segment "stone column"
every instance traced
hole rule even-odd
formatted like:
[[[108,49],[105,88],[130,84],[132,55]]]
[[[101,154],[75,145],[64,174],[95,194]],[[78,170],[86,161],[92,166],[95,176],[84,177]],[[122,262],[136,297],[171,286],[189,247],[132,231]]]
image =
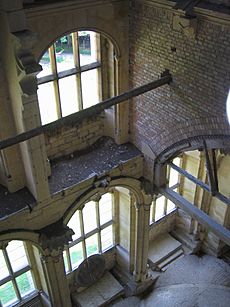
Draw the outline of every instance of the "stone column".
[[[147,269],[148,252],[149,242],[149,217],[150,211],[151,197],[150,196],[146,196],[144,200],[144,204],[137,204],[136,207],[136,223],[135,252],[135,267],[134,271],[135,281],[137,282],[141,282],[145,280],[146,280],[148,274]]]
[[[147,266],[148,258],[149,240],[149,228],[150,212],[150,208],[151,202],[144,205],[144,211],[143,222],[144,220],[143,227],[143,241],[142,260],[142,281],[146,279],[148,275],[148,270]]]
[[[143,231],[143,205],[137,204],[136,205],[136,225],[135,244],[135,263],[134,272],[135,280],[136,282],[141,281],[142,261],[142,251],[143,245],[142,247]]]
[[[42,255],[42,260],[45,274],[48,288],[51,301],[53,306],[58,307],[71,307],[70,293],[68,285],[64,267],[63,252],[63,248],[59,247],[58,249],[55,249],[48,252],[43,256]]]
[[[42,261],[47,284],[50,298],[53,306],[58,307],[70,307],[72,306],[70,297],[70,293],[66,276],[64,265],[63,253],[64,247],[67,244],[72,240],[72,236],[74,233],[70,228],[63,224],[61,220],[55,223],[46,227],[39,231],[40,233],[39,239],[43,249]]]

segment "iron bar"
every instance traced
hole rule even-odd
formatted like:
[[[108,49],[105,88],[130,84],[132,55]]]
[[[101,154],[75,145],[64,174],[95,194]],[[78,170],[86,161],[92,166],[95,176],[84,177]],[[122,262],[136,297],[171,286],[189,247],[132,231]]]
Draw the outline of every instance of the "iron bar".
[[[198,185],[205,190],[210,193],[211,193],[211,190],[209,186],[186,171],[177,166],[171,162],[168,163],[168,165],[181,174],[187,178],[191,181]],[[215,197],[227,205],[230,206],[230,199],[225,196],[219,192],[218,192],[213,196]]]
[[[2,141],[0,141],[0,150],[4,149],[11,146],[27,140],[47,132],[52,131],[67,125],[71,125],[82,122],[85,119],[90,118],[94,116],[99,114],[106,109],[125,101],[129,99],[140,95],[149,91],[170,83],[172,81],[172,77],[169,71],[165,71],[162,75],[162,77],[157,80],[153,81],[149,83],[114,97],[106,100],[88,108],[78,112],[62,118],[50,123],[30,130],[22,133],[15,136]]]
[[[169,188],[159,188],[159,192],[162,194],[183,210],[188,213],[191,217],[195,218],[199,223],[210,230],[215,234],[223,241],[228,245],[230,246],[230,232],[228,229],[214,221],[210,216],[205,213],[200,209],[199,209],[194,205],[185,199],[180,195]]]

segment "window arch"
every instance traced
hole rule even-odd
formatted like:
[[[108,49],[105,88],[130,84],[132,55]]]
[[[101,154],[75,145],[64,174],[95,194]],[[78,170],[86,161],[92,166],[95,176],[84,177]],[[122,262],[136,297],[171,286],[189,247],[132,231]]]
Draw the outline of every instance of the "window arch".
[[[113,91],[106,93],[103,84],[109,81],[104,80],[108,78],[111,86],[113,74],[110,67],[114,65],[114,50],[113,45],[109,40],[99,33],[92,31],[76,31],[58,38],[48,49],[43,55],[39,63],[43,69],[37,76],[38,84],[38,99],[42,124],[46,124],[68,115],[89,107],[96,104],[105,98],[109,98],[113,95]],[[108,77],[108,71],[103,78],[104,70],[110,70],[110,76]],[[105,44],[109,45],[106,51]]]

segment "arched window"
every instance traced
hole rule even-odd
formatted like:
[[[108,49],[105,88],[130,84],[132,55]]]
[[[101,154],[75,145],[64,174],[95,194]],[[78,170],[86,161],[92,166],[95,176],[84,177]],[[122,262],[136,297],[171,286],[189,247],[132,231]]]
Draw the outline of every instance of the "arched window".
[[[102,97],[102,86],[103,83],[102,70],[111,65],[111,61],[113,61],[113,50],[109,47],[110,59],[105,54],[103,46],[103,53],[100,46],[106,45],[105,41],[112,45],[110,41],[100,34],[92,31],[77,31],[61,37],[41,56],[40,64],[43,69],[38,75],[38,99],[42,124],[46,124],[59,118],[89,107],[96,104],[104,98],[108,98],[109,95],[103,95],[107,97]],[[105,59],[102,66],[103,59]]]
[[[92,254],[101,253],[105,251],[111,247],[115,244],[114,235],[114,225],[115,221],[114,216],[114,192],[103,194],[100,199],[96,201],[91,201],[87,202],[81,210],[77,210],[73,215],[67,225],[76,233],[73,237],[73,242],[70,243],[68,248],[64,251],[64,255],[65,267],[67,273],[73,270],[78,267],[81,262]]]
[[[22,241],[14,240],[8,244],[6,248],[0,249],[0,306],[12,306],[19,302],[23,300],[28,296],[35,292],[35,283],[33,277],[31,265],[28,258],[26,249],[25,245]]]

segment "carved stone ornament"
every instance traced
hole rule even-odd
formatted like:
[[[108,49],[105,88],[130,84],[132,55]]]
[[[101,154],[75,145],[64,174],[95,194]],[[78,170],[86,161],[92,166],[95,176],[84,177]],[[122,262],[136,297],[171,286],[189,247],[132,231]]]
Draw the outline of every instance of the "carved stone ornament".
[[[13,34],[13,40],[15,52],[15,56],[20,70],[24,70],[28,74],[40,72],[42,68],[41,67],[36,61],[32,52],[32,50],[37,40],[37,35],[34,33],[28,30],[23,30],[25,31],[20,31]]]
[[[44,250],[50,250],[48,251],[63,249],[66,244],[67,246],[69,242],[72,241],[72,235],[74,235],[74,231],[70,228],[68,226],[64,225],[62,220],[59,220],[59,221],[48,226],[44,228],[39,231],[39,242]]]

